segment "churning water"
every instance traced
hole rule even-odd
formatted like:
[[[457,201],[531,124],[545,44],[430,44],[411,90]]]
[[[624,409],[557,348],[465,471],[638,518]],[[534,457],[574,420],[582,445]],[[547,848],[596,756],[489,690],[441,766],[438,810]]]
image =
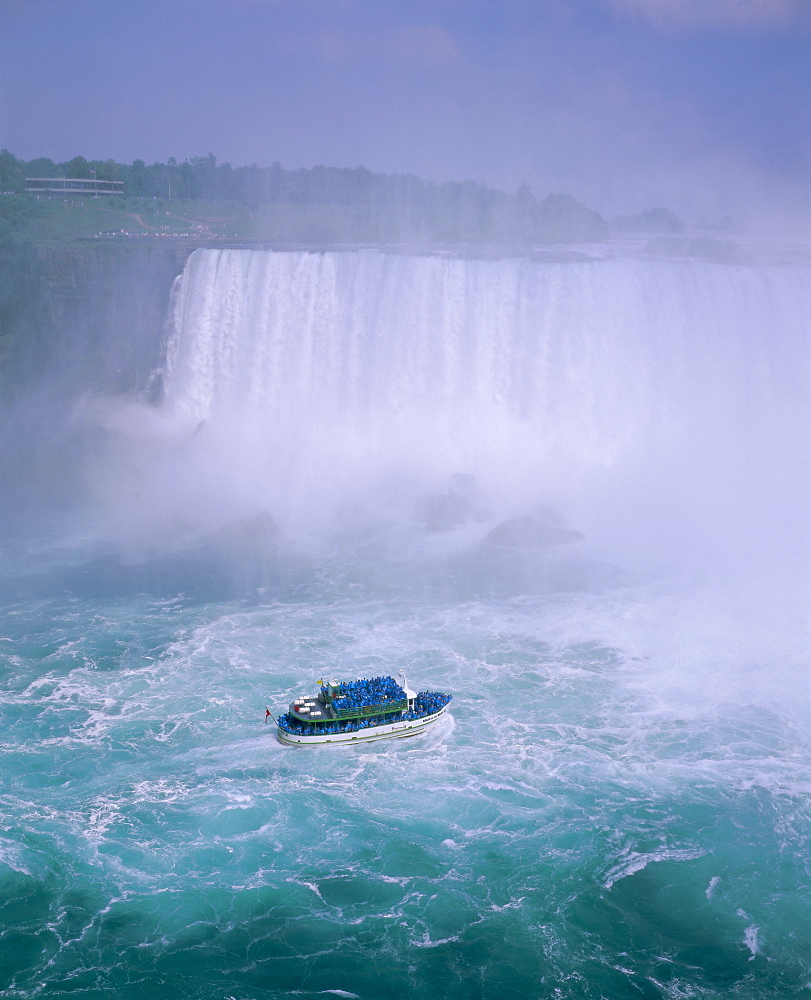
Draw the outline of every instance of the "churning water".
[[[74,505],[7,550],[3,628],[3,822],[0,831],[0,990],[8,997],[239,998],[343,996],[364,998],[786,998],[811,990],[811,837],[808,662],[809,310],[806,267],[608,254],[593,260],[474,259],[353,251],[327,253],[197,250],[173,290],[160,400],[95,396],[75,403],[75,434],[83,441],[83,492]],[[405,670],[412,686],[453,692],[452,715],[423,737],[356,748],[281,748],[262,719],[327,673],[347,679]]]

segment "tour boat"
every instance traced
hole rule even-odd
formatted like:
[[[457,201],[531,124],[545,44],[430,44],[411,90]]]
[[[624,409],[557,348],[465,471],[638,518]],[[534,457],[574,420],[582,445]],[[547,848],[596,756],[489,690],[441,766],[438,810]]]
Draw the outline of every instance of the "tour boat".
[[[290,704],[288,712],[275,720],[279,741],[289,745],[338,744],[358,744],[382,739],[411,737],[427,729],[445,713],[452,696],[439,692],[415,692],[409,689],[404,673],[400,671],[401,683],[388,676],[345,682],[334,680],[318,682],[320,689],[316,697],[301,696]],[[273,716],[266,709],[266,719]]]

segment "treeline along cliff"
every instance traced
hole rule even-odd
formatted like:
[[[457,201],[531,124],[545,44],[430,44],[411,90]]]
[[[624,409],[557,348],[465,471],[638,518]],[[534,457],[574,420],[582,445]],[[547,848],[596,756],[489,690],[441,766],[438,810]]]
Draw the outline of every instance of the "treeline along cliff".
[[[496,243],[522,244],[595,240],[606,236],[608,228],[602,216],[569,195],[556,193],[537,200],[525,184],[514,195],[471,181],[432,183],[410,175],[376,174],[361,166],[353,169],[321,166],[288,170],[276,162],[271,167],[245,166],[233,168],[229,163],[218,163],[214,155],[148,165],[137,159],[130,165],[107,161],[89,161],[80,156],[60,164],[44,157],[24,162],[5,149],[0,154],[0,189],[6,196],[25,193],[25,177],[73,177],[123,181],[125,198],[230,202],[245,205],[257,235],[270,238],[413,242]]]

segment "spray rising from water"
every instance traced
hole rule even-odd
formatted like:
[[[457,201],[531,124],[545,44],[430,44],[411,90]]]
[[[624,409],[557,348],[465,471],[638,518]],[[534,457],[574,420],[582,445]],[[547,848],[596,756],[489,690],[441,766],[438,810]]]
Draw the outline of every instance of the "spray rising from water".
[[[135,546],[145,538],[164,546],[262,514],[294,534],[325,527],[350,509],[409,522],[424,496],[444,493],[453,474],[473,477],[484,528],[544,503],[618,558],[740,567],[798,556],[802,563],[808,481],[807,302],[801,268],[623,257],[579,262],[547,262],[528,259],[472,260],[362,252],[327,253],[200,249],[176,284],[161,406],[117,405],[104,418],[114,432],[95,483],[113,528]]]

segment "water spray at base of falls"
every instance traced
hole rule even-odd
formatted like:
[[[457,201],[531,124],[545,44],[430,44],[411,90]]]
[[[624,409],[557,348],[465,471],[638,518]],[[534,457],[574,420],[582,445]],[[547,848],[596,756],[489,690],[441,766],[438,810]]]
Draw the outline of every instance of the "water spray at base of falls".
[[[808,308],[801,268],[626,257],[567,263],[517,258],[478,260],[363,252],[196,251],[175,286],[161,404],[101,403],[109,447],[91,472],[109,528],[137,550],[140,539],[154,546],[210,533],[261,514],[293,535],[328,529],[348,516],[411,522],[427,497],[446,494],[453,474],[473,476],[479,496],[475,507],[499,521],[547,506],[614,556],[644,562],[753,564],[797,555],[809,495]]]

